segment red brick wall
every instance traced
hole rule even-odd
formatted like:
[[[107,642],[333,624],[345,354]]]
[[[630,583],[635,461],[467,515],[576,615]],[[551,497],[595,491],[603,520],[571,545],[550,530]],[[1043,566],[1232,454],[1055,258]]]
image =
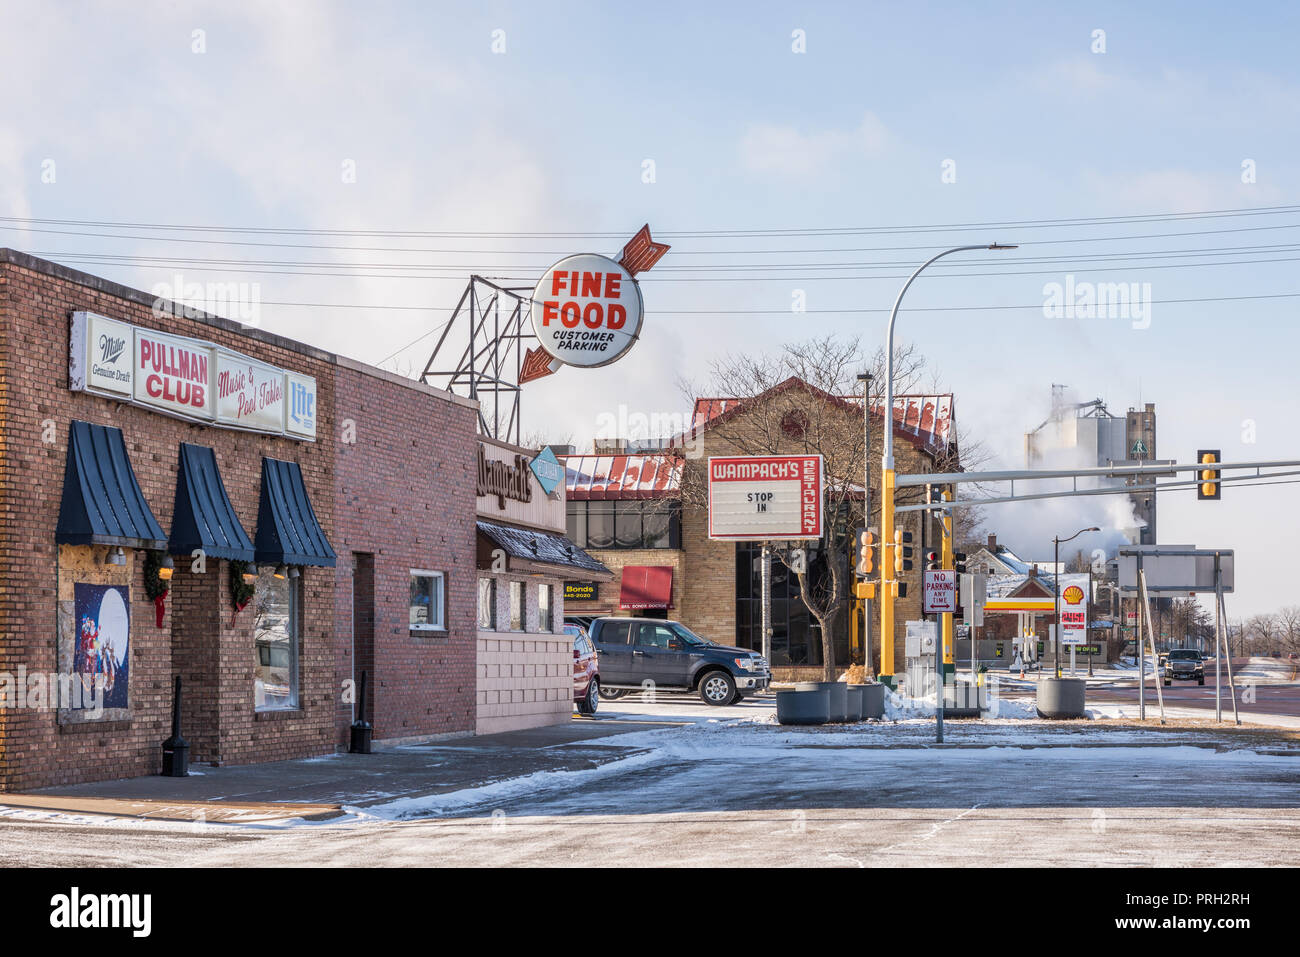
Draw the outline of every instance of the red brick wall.
[[[195,576],[180,556],[163,629],[158,629],[143,587],[142,560],[133,561],[130,719],[109,724],[59,725],[54,709],[0,709],[0,791],[158,772],[161,742],[169,735],[172,675],[180,672],[185,683],[184,734],[201,760],[241,763],[331,752],[345,727],[341,677],[351,677],[351,550],[375,552],[376,671],[380,673],[377,737],[472,729],[474,704],[473,537],[473,409],[269,334],[246,335],[229,321],[152,316],[148,296],[0,250],[0,672],[56,671],[56,529],[70,422],[74,419],[120,427],[141,489],[164,531],[171,527],[179,442],[187,441],[213,447],[233,507],[250,536],[255,535],[263,455],[298,462],[319,522],[339,555],[339,569],[304,568],[298,711],[254,713],[252,607],[232,618],[226,562],[208,558],[205,574]],[[67,388],[69,316],[83,309],[150,328],[211,341],[317,379],[318,441],[303,442],[191,423]],[[411,639],[405,630],[409,567],[446,570],[451,630],[446,637]],[[341,418],[357,421],[357,445],[339,444]],[[54,441],[42,441],[49,422]]]
[[[336,417],[340,438],[337,448],[335,547],[339,554],[338,621],[353,621],[351,572],[352,552],[373,554],[373,613],[374,647],[370,686],[375,740],[394,739],[473,731],[475,719],[476,592],[475,541],[476,411],[404,385],[378,388],[372,377],[345,367],[337,370]],[[409,631],[409,571],[416,569],[444,572],[446,633]],[[340,641],[342,672],[352,675],[351,640]],[[349,703],[338,734],[343,741],[352,710]]]

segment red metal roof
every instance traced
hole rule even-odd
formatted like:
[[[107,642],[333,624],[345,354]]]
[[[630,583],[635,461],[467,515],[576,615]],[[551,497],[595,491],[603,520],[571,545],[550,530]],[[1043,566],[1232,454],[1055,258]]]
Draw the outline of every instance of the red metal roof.
[[[647,454],[599,455],[570,455],[560,457],[565,469],[567,496],[569,500],[601,500],[675,497],[680,495],[682,458],[678,455],[651,453]]]
[[[907,394],[894,397],[895,438],[904,437],[934,454],[940,454],[948,451],[954,439],[954,401],[952,393],[942,394]],[[692,421],[692,429],[698,431],[720,417],[734,412],[749,399],[711,397],[696,399]],[[835,396],[834,398],[860,410],[862,398],[855,396]],[[883,405],[873,405],[872,414],[878,418],[883,418]],[[772,390],[792,387],[800,380],[788,380]]]

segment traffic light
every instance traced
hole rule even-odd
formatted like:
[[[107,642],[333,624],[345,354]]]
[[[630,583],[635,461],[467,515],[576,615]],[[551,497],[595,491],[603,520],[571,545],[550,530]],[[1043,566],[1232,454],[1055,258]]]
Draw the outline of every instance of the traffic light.
[[[940,551],[935,550],[930,550],[925,553],[925,570],[930,571],[938,570],[942,567]]]
[[[1220,473],[1218,469],[1201,469],[1199,472],[1198,499],[1221,499]],[[1217,465],[1221,463],[1221,450],[1200,450],[1197,454],[1199,464],[1212,464]]]
[[[911,571],[913,566],[911,559],[913,551],[909,544],[912,540],[912,533],[905,531],[895,530],[894,568],[896,573]]]
[[[875,567],[874,558],[874,550],[876,546],[875,535],[870,529],[857,529],[855,537],[855,551],[856,555],[855,572],[857,576],[865,578],[874,574]]]
[[[954,570],[959,574],[965,574],[967,571],[966,561],[967,557],[967,553],[955,552],[953,554]]]

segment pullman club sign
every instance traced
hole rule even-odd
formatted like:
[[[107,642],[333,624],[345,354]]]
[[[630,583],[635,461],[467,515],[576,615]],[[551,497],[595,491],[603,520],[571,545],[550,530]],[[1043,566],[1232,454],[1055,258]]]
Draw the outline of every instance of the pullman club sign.
[[[515,455],[513,462],[492,460],[487,458],[484,446],[480,443],[478,450],[476,495],[480,497],[493,496],[497,498],[499,508],[504,509],[507,498],[526,503],[532,501],[529,460],[520,455]]]
[[[123,401],[177,417],[229,428],[314,441],[316,434],[316,382],[313,377],[291,372],[205,341],[154,331],[88,312],[76,312],[72,314],[69,366],[70,388]]]

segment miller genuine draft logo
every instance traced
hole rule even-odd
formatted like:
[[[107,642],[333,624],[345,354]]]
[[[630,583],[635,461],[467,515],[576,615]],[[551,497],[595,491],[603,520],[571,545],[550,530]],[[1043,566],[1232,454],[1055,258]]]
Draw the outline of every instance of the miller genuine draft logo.
[[[478,446],[477,496],[495,496],[498,500],[498,507],[504,510],[506,498],[526,503],[531,501],[532,493],[528,460],[519,455],[514,455],[513,466],[510,462],[488,460],[483,445]]]

